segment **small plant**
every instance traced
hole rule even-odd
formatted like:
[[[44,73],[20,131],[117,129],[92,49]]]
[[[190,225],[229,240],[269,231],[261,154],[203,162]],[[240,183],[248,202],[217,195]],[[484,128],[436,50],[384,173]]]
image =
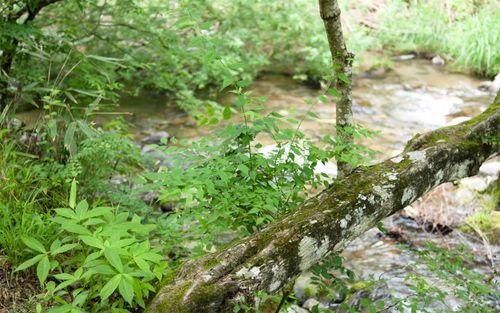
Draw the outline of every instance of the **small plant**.
[[[53,220],[60,225],[60,239],[56,239],[47,247],[35,238],[22,237],[22,241],[36,255],[18,266],[16,272],[36,266],[36,274],[41,284],[47,292],[40,297],[53,306],[46,312],[101,312],[105,310],[120,311],[125,312],[126,308],[145,307],[145,301],[155,289],[152,284],[161,279],[166,265],[158,249],[152,248],[147,236],[156,226],[141,224],[141,218],[137,216],[130,218],[127,212],[118,213],[113,207],[98,207],[90,208],[85,200],[76,203],[76,181],[73,181],[69,201],[69,208],[55,209],[56,215]]]

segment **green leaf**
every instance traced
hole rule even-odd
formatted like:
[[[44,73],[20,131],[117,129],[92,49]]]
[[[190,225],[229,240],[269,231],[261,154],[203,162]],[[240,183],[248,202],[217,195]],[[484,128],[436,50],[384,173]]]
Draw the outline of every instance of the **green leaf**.
[[[329,87],[328,92],[331,96],[337,97],[335,98],[340,98],[341,96],[340,92],[336,89],[334,88],[330,88]]]
[[[328,102],[328,98],[324,95],[320,95],[319,97],[318,95],[318,100],[323,103],[327,103]]]
[[[73,275],[66,273],[63,273],[59,274],[53,275],[56,279],[61,280],[70,280],[74,279]]]
[[[37,266],[37,276],[41,284],[43,284],[45,281],[48,275],[50,268],[50,262],[47,256],[43,256]]]
[[[79,239],[89,246],[91,246],[100,249],[104,249],[104,245],[102,241],[94,237],[90,236],[79,236]]]
[[[35,238],[27,237],[22,236],[21,239],[24,243],[27,246],[33,250],[43,253],[45,253],[47,252],[45,248],[42,243],[41,243],[37,240]]]
[[[93,137],[97,133],[94,129],[90,128],[86,122],[81,120],[78,120],[77,122],[80,129],[83,133],[86,136],[90,138]]]
[[[106,248],[104,252],[105,257],[112,266],[116,268],[119,273],[123,272],[123,266],[121,260],[121,259],[117,250],[112,248]]]
[[[226,121],[227,120],[231,118],[231,108],[228,106],[226,106],[223,111],[223,117]]]
[[[72,181],[70,192],[69,206],[72,208],[75,208],[76,203],[76,199],[77,189],[76,181],[74,178]]]
[[[44,257],[44,254],[40,254],[24,262],[18,266],[15,270],[15,272],[20,271],[21,271],[32,266],[38,262],[39,262],[40,259]]]
[[[84,227],[73,222],[69,222],[67,223],[61,224],[61,228],[69,232],[74,233],[81,235],[91,235],[91,232],[87,229]]]
[[[52,251],[51,250],[51,255],[55,255],[66,252],[72,249],[77,246],[79,245],[77,244],[65,244],[67,245],[63,245]]]
[[[75,212],[77,215],[79,220],[80,220],[86,217],[85,216],[88,210],[88,203],[86,200],[82,200],[77,204]]]
[[[64,147],[69,151],[70,155],[74,155],[76,152],[75,131],[77,126],[76,122],[71,122],[68,126],[65,134],[64,141]]]
[[[132,304],[132,302],[134,294],[133,287],[129,282],[122,278],[119,284],[119,291],[127,303]]]
[[[306,113],[308,114],[307,115],[314,118],[319,119],[320,117],[314,112],[310,111]]]
[[[239,87],[242,88],[249,86],[247,85],[250,85],[251,81],[247,79],[244,79],[239,81],[235,84]]]
[[[350,84],[350,80],[349,79],[346,75],[345,73],[341,72],[339,74],[338,72],[338,77],[339,79],[347,84]]]
[[[249,168],[244,164],[240,164],[238,167],[238,168],[244,175],[248,175],[249,171]]]
[[[122,274],[117,274],[105,284],[101,290],[99,296],[100,294],[101,299],[104,300],[108,299],[118,286],[122,278]]]
[[[77,220],[78,218],[74,211],[75,210],[64,208],[58,208],[60,209],[55,209],[55,211],[57,215],[65,217],[71,219]]]
[[[99,216],[103,216],[112,212],[113,210],[113,208],[109,207],[96,207],[86,213],[84,217],[86,219],[95,217]]]

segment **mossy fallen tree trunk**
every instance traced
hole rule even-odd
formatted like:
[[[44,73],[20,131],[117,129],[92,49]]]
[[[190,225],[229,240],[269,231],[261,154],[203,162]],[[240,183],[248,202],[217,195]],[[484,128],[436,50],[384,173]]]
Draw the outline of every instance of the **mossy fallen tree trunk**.
[[[260,290],[273,294],[295,277],[329,254],[339,252],[350,242],[384,218],[402,209],[438,185],[476,174],[481,164],[489,157],[499,152],[498,137],[500,133],[500,92],[494,102],[484,113],[469,121],[455,126],[443,128],[414,138],[408,144],[404,152],[384,162],[354,172],[339,183],[305,202],[297,211],[259,232],[219,252],[185,263],[173,276],[168,278],[146,312],[232,312],[233,305],[240,302],[253,303],[256,292]]]

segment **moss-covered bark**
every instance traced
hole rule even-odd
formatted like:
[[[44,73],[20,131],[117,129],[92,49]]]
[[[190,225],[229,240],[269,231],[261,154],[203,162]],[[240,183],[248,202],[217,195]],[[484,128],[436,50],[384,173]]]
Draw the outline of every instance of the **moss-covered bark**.
[[[296,276],[330,253],[341,251],[348,243],[386,217],[405,207],[430,190],[440,184],[476,174],[481,164],[490,156],[499,152],[498,140],[489,140],[500,135],[500,95],[485,112],[468,122],[427,133],[412,140],[402,154],[363,170],[356,170],[338,184],[308,200],[294,213],[273,224],[264,230],[221,251],[185,264],[160,291],[146,312],[177,312],[232,312],[232,306],[238,302],[255,302],[254,295],[259,289],[271,293],[275,292]]]

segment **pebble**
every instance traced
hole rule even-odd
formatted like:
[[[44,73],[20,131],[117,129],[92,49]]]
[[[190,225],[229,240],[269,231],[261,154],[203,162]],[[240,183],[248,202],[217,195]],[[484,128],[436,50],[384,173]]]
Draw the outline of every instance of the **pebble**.
[[[431,61],[432,63],[432,64],[441,66],[445,64],[445,61],[441,56],[437,55],[433,57]]]
[[[493,81],[485,81],[481,82],[478,88],[479,88],[480,90],[489,91],[493,93],[499,92],[497,91],[500,90],[500,73],[496,75]]]
[[[150,144],[161,144],[161,141],[163,138],[168,139],[171,137],[170,134],[164,131],[159,131],[154,133],[153,133],[145,137],[140,140],[143,145]]]
[[[480,174],[488,176],[492,176],[496,177],[500,172],[500,161],[487,161],[480,167],[479,172]]]

